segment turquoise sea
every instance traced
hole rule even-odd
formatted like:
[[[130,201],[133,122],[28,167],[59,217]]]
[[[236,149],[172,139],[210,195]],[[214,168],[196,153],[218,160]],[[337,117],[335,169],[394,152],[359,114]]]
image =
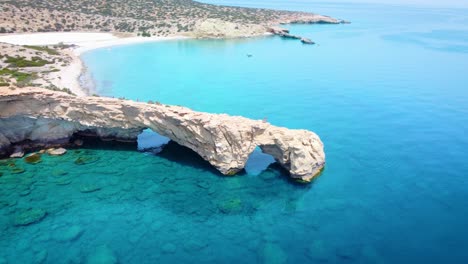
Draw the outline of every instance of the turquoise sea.
[[[296,41],[270,37],[236,40],[181,40],[106,48],[84,53],[83,58],[96,84],[97,94],[186,106],[195,110],[244,116],[256,119],[267,118],[273,125],[313,130],[324,141],[327,163],[324,173],[310,185],[298,185],[288,180],[286,173],[267,156],[257,152],[253,154],[245,172],[235,177],[223,177],[190,150],[171,142],[158,154],[139,152],[136,145],[89,142],[81,149],[71,150],[61,158],[42,155],[42,162],[33,165],[21,160],[0,161],[0,263],[332,263],[468,263],[468,10],[361,4],[313,4],[306,1],[216,1],[217,3],[311,11],[353,21],[348,25],[289,25],[290,32],[312,38],[318,45],[308,46]],[[14,225],[31,219],[36,222],[23,226]]]

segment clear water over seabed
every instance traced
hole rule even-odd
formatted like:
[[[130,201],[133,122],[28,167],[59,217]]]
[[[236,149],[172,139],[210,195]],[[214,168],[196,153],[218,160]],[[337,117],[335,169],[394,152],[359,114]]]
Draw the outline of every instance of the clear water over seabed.
[[[259,174],[261,156],[255,155],[246,174],[230,178],[221,176],[191,151],[171,143],[157,156],[136,152],[136,146],[93,145],[79,150],[71,150],[63,157],[42,156],[42,162],[34,165],[16,159],[15,166],[0,162],[0,262],[15,263],[79,263],[91,259],[117,258],[120,263],[175,263],[179,262],[280,263],[326,262],[333,263],[464,263],[468,262],[468,218],[468,73],[468,10],[424,9],[389,6],[322,4],[258,1],[259,6],[314,11],[353,21],[351,25],[290,25],[291,32],[314,39],[319,45],[307,46],[297,41],[269,37],[256,39],[220,41],[197,40],[175,41],[102,49],[86,53],[83,57],[97,83],[98,94],[189,106],[196,110],[241,115],[258,119],[267,118],[272,124],[294,128],[304,128],[317,132],[324,142],[327,156],[327,166],[322,176],[309,185],[293,185],[275,163]],[[14,226],[19,222],[43,217],[28,226]]]

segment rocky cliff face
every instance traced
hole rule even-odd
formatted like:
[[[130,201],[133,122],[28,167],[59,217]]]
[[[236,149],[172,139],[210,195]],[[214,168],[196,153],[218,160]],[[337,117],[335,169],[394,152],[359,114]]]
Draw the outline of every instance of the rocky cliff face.
[[[0,91],[0,153],[9,154],[14,147],[22,142],[59,143],[68,142],[75,133],[83,132],[93,134],[99,137],[121,140],[136,140],[138,134],[148,128],[176,142],[193,150],[224,174],[231,175],[243,169],[250,155],[258,145],[263,152],[271,155],[286,169],[290,172],[291,177],[309,182],[315,175],[319,174],[325,163],[325,157],[322,143],[316,134],[305,130],[294,130],[273,126],[266,122],[222,114],[211,114],[193,111],[187,108],[167,105],[141,103],[110,98],[72,96],[65,93],[36,88],[25,88],[12,90],[3,87]]]
[[[249,24],[244,24],[236,23],[225,21],[218,19],[207,19],[205,20],[199,21],[195,24],[193,32],[189,35],[196,38],[235,38],[257,36],[267,33],[265,27],[261,25]]]
[[[198,38],[234,38],[258,36],[263,35],[266,33],[272,33],[278,35],[291,36],[300,40],[301,40],[301,37],[287,34],[290,32],[281,32],[286,30],[272,25],[281,24],[337,24],[346,23],[345,21],[325,16],[313,14],[301,13],[296,14],[291,14],[288,16],[274,22],[266,23],[239,23],[218,19],[211,18],[209,19],[203,19],[196,22],[193,29],[189,34],[190,36]]]

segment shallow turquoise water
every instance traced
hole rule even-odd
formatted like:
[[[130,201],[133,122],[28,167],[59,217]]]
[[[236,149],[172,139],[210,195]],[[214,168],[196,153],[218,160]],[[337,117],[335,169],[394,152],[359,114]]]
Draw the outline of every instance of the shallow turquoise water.
[[[97,50],[83,56],[97,84],[98,94],[183,105],[202,111],[234,114],[260,119],[267,117],[272,124],[316,131],[324,141],[327,158],[326,171],[314,183],[305,186],[292,184],[281,169],[274,165],[258,174],[259,156],[253,158],[248,172],[233,178],[222,177],[195,154],[172,143],[157,156],[136,152],[136,146],[120,147],[110,145],[71,151],[62,157],[43,156],[43,162],[32,166],[19,159],[15,166],[25,168],[26,173],[14,174],[8,164],[1,165],[0,222],[0,257],[11,263],[31,263],[42,258],[49,263],[81,263],[104,243],[121,263],[231,262],[290,263],[313,262],[348,263],[467,263],[468,231],[465,227],[468,213],[468,137],[468,25],[468,10],[403,8],[396,6],[321,4],[313,6],[298,1],[279,5],[274,2],[261,1],[260,6],[309,10],[351,20],[352,25],[290,25],[292,32],[309,37],[317,42],[317,46],[305,46],[298,42],[273,38],[221,41],[193,40],[164,42]],[[14,219],[26,208],[41,208],[48,213],[41,221],[24,227],[13,226]],[[75,161],[81,157],[92,163],[78,166]],[[85,194],[79,190],[91,186],[99,189]]]

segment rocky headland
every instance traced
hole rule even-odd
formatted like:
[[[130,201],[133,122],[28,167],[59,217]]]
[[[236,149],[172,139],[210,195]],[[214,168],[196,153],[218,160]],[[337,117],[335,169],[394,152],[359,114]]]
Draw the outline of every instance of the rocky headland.
[[[270,154],[283,167],[290,172],[291,177],[298,180],[308,182],[321,172],[325,163],[325,156],[322,142],[315,133],[305,130],[294,130],[274,126],[264,121],[223,114],[212,114],[194,111],[184,107],[165,105],[157,103],[145,103],[102,97],[78,97],[66,93],[37,88],[0,88],[0,156],[7,157],[17,149],[36,148],[44,148],[69,144],[74,135],[82,133],[109,140],[136,141],[137,137],[143,130],[148,128],[194,151],[225,175],[233,175],[243,169],[250,155],[256,147],[260,147],[264,153]]]
[[[292,35],[289,30],[284,28],[278,27],[270,27],[269,29],[268,27],[268,32],[274,35],[276,35],[286,39],[295,39],[299,40],[304,44],[315,44],[315,42],[307,38],[296,35]]]
[[[144,37],[153,36],[162,36],[185,35],[197,37],[243,37],[256,36],[265,33],[269,27],[280,24],[307,23],[322,23],[333,24],[344,23],[345,21],[327,16],[312,13],[254,8],[248,8],[207,4],[189,0],[157,0],[151,1],[135,0],[131,1],[121,0],[106,1],[102,0],[93,1],[73,0],[48,0],[44,1],[28,0],[2,0],[0,4],[0,33],[62,32],[95,32],[130,33]]]
[[[56,147],[60,149],[47,151],[52,155],[60,155],[67,151],[59,147],[73,145],[74,138],[85,135],[102,139],[134,142],[143,130],[149,128],[157,133],[193,150],[222,173],[228,175],[235,174],[243,169],[251,153],[258,147],[275,158],[280,165],[290,172],[292,178],[307,182],[320,173],[326,163],[322,143],[316,134],[305,130],[293,130],[273,126],[267,122],[238,117],[197,112],[183,107],[144,103],[94,96],[88,97],[92,92],[77,81],[84,69],[79,57],[82,45],[78,49],[75,42],[65,42],[61,41],[34,46],[15,43],[1,43],[0,62],[0,157],[21,157],[27,152]],[[197,38],[237,38],[257,36],[268,34],[298,40],[305,44],[315,44],[312,40],[295,35],[277,25],[298,23],[305,24],[339,24],[348,22],[330,17],[311,13],[211,5],[188,0],[126,1],[121,0],[107,1],[56,0],[38,1],[27,0],[13,1],[0,1],[0,34],[18,33],[59,32],[50,34],[87,34],[86,32],[110,32],[97,34],[106,34],[119,39],[106,41],[93,41],[88,47],[94,48],[133,42],[137,43],[144,39],[154,41],[167,36]],[[26,157],[34,160],[34,155]]]

